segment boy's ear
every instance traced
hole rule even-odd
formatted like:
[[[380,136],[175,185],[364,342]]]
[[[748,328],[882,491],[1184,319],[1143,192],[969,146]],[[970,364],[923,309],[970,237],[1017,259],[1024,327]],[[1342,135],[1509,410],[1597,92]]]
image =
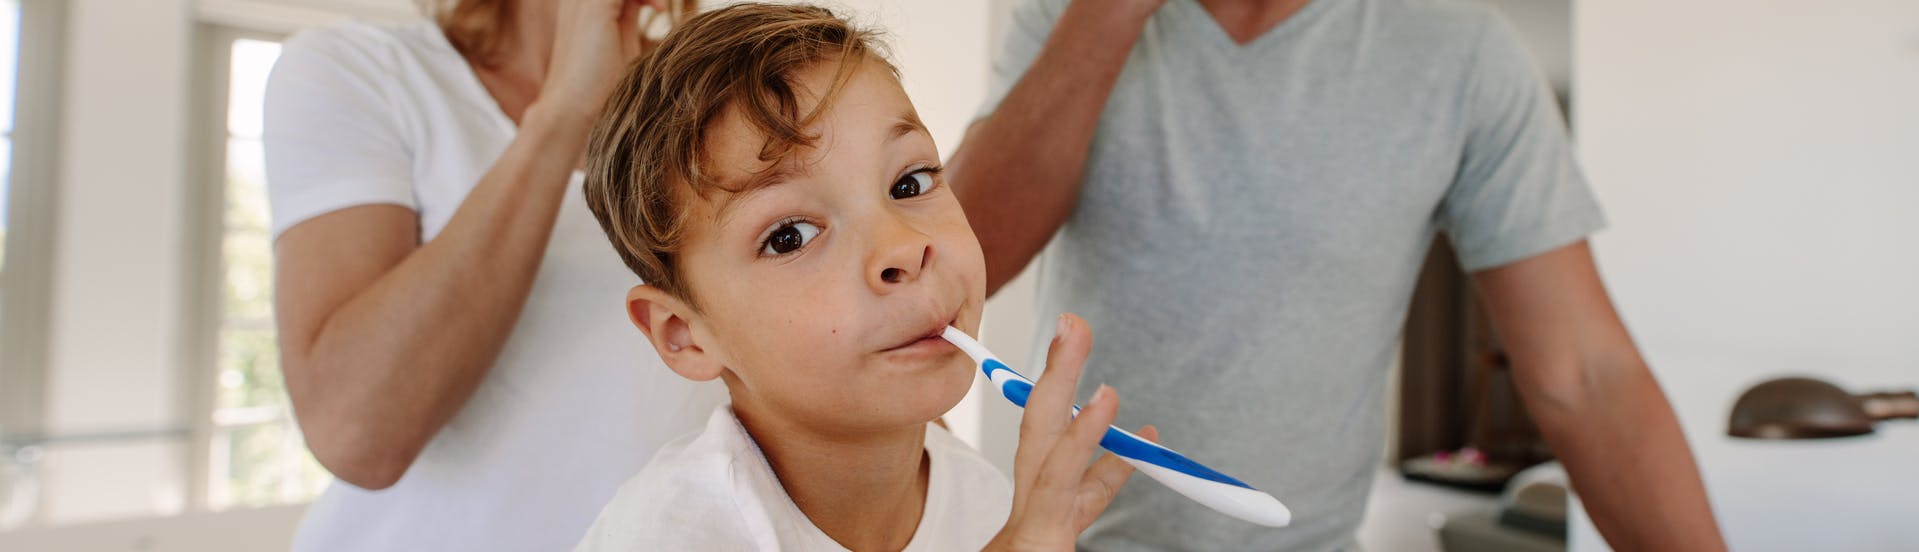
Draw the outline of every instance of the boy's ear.
[[[647,338],[669,368],[683,377],[695,381],[705,381],[718,378],[724,369],[724,363],[703,346],[694,327],[693,310],[686,303],[655,287],[648,285],[639,285],[630,290],[626,299],[626,309],[630,320]]]

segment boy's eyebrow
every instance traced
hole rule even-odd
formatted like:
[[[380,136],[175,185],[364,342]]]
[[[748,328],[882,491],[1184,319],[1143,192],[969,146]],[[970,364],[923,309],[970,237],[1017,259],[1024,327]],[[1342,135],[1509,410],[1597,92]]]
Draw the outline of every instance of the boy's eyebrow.
[[[783,162],[744,179],[732,179],[739,184],[733,186],[731,182],[720,185],[720,189],[729,193],[720,199],[716,214],[717,226],[725,226],[732,213],[731,207],[740,201],[760,191],[783,183],[800,174],[788,163]],[[910,134],[917,132],[930,136],[930,132],[913,110],[909,109],[896,117],[895,123],[885,141],[890,142]]]
[[[735,179],[736,185],[723,185],[722,189],[726,190],[737,196],[749,195],[760,190],[780,184],[799,174],[788,163],[782,162],[756,173],[744,179]]]
[[[895,124],[887,139],[889,142],[917,131],[930,136],[930,132],[917,116],[915,112],[909,109],[897,116]]]
[[[731,207],[760,191],[779,185],[799,174],[787,163],[783,162],[743,179],[735,179],[738,185],[723,185],[719,188],[726,193],[719,199],[716,214],[717,226],[724,227],[733,212]]]

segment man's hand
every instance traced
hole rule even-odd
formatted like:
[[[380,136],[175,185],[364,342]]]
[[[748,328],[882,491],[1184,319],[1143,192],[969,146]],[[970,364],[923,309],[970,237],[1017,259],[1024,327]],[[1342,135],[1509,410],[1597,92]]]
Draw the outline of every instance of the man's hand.
[[[1068,313],[1060,317],[1057,334],[1050,347],[1046,369],[1029,396],[1022,419],[1015,461],[1015,495],[1009,520],[985,550],[1002,551],[1072,550],[1079,534],[1105,509],[1134,469],[1110,454],[1089,465],[1100,440],[1117,414],[1118,398],[1112,388],[1102,385],[1076,418],[1071,413],[1074,389],[1090,349],[1091,335],[1083,320]],[[1137,434],[1157,442],[1157,431],[1149,425]]]

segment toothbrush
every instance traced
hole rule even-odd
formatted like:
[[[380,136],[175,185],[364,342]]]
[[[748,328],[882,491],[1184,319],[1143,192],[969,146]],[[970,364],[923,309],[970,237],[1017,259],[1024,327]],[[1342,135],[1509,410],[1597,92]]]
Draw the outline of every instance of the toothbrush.
[[[1253,488],[1245,483],[1193,461],[1178,453],[1119,428],[1110,426],[1100,442],[1101,446],[1145,474],[1186,497],[1222,513],[1256,524],[1272,527],[1283,527],[1291,522],[1291,511],[1271,495]],[[976,362],[987,377],[1009,401],[1024,408],[1034,385],[1033,381],[1019,374],[999,360],[981,344],[957,328],[947,327],[940,336],[956,346]],[[1075,416],[1081,408],[1075,404],[1073,408]]]

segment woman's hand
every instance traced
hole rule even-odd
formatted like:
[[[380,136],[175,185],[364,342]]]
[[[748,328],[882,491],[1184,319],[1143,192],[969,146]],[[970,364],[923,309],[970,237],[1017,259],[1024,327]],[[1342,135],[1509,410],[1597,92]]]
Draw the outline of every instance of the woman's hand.
[[[1047,367],[1029,396],[1022,419],[1015,461],[1015,493],[1009,521],[987,546],[986,550],[1072,550],[1078,535],[1102,513],[1134,469],[1110,453],[1089,466],[1099,442],[1116,415],[1119,401],[1112,388],[1102,385],[1076,418],[1071,413],[1074,389],[1090,349],[1091,337],[1083,319],[1067,313],[1059,318],[1057,334],[1049,349]],[[1149,425],[1137,433],[1145,438],[1157,442],[1157,431]]]
[[[538,97],[528,112],[542,111],[555,115],[570,117],[572,121],[589,125],[614,87],[623,76],[630,63],[644,51],[646,25],[658,14],[669,14],[670,0],[561,0],[547,76]]]

